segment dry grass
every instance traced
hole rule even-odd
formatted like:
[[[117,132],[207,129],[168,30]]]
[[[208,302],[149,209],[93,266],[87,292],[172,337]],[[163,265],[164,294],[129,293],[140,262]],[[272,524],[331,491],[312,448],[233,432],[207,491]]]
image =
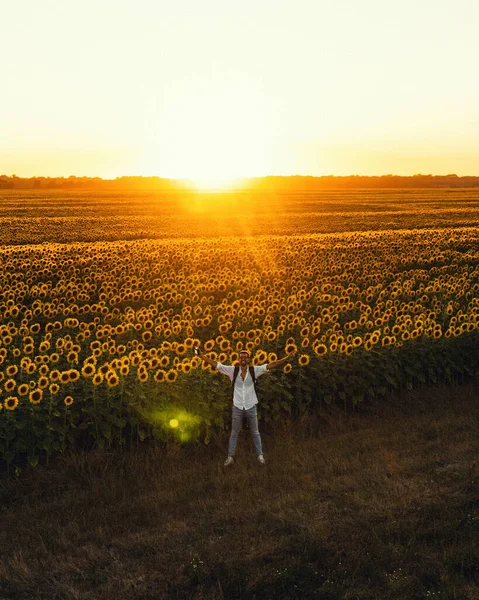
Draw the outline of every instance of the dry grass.
[[[142,449],[131,453],[100,453],[65,456],[47,470],[40,467],[16,480],[0,480],[0,498],[3,508],[0,518],[0,599],[51,599],[79,600],[188,598],[205,599],[238,598],[276,599],[299,598],[343,599],[479,599],[478,404],[478,384],[453,389],[439,388],[416,392],[353,415],[323,411],[298,423],[285,422],[262,428],[267,466],[257,464],[247,431],[240,436],[236,463],[227,471],[222,467],[228,441],[195,448]]]

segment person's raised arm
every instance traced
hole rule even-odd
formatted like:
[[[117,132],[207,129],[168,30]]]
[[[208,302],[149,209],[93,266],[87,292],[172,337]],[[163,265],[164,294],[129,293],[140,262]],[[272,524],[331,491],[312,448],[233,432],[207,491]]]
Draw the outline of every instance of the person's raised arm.
[[[271,362],[267,364],[267,370],[270,370],[277,367],[281,366],[292,359],[293,358],[296,351],[294,351],[281,359],[274,361]]]
[[[193,349],[196,355],[206,362],[215,369],[216,369],[217,365],[217,361],[212,360],[199,350],[198,346],[195,346]]]

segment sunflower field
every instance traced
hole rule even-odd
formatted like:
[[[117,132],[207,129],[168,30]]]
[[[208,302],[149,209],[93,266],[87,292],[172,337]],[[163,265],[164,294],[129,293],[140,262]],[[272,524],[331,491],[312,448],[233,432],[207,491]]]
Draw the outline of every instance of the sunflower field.
[[[456,383],[479,374],[479,240],[477,234],[478,191],[438,204],[436,190],[414,199],[409,189],[402,201],[396,190],[393,202],[378,191],[366,197],[358,194],[353,212],[351,196],[341,204],[339,196],[269,198],[255,216],[251,213],[252,198],[234,199],[234,216],[223,217],[220,199],[214,205],[191,202],[192,210],[186,212],[184,199],[171,200],[155,212],[140,200],[124,199],[122,222],[130,234],[121,240],[112,211],[116,203],[81,194],[69,199],[16,192],[6,196],[0,223],[0,455],[4,465],[18,469],[28,461],[33,466],[53,455],[75,448],[133,447],[143,442],[207,442],[230,426],[231,384],[194,355],[192,348],[196,343],[214,360],[234,365],[242,348],[250,351],[253,365],[265,364],[296,350],[296,358],[282,369],[273,370],[258,381],[260,420],[275,420],[286,414],[299,417],[315,406],[336,404],[348,411],[357,409],[365,400],[385,398],[391,393],[438,382]],[[84,211],[104,234],[97,240],[86,239],[85,220],[75,213]],[[403,226],[406,213],[410,227],[390,226],[396,211]],[[56,242],[51,239],[57,230],[63,233]]]

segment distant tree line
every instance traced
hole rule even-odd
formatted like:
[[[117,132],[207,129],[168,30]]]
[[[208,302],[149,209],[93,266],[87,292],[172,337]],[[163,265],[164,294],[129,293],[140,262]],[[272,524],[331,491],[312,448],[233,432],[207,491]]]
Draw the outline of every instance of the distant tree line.
[[[336,176],[332,175],[316,177],[312,176],[270,176],[245,179],[245,186],[262,190],[296,190],[311,191],[325,189],[391,188],[464,188],[479,187],[479,176],[464,176],[460,177],[455,174],[444,175],[426,175],[419,174],[411,176],[383,175],[379,176],[362,176],[358,175],[344,176]],[[44,177],[21,178],[23,177],[0,175],[0,189],[112,189],[121,190],[136,189],[170,191],[179,191],[191,188],[191,183],[186,181],[156,177],[127,176],[111,179],[71,176],[67,178],[61,177],[52,178]]]
[[[178,189],[179,181],[157,177],[142,177],[126,176],[117,178],[112,180],[95,177],[81,177],[71,176],[67,178],[63,177],[49,178],[51,177],[40,177],[24,178],[13,175],[12,176],[0,175],[0,189],[113,189],[149,189],[172,190]]]
[[[426,175],[418,174],[411,176],[383,175],[379,176],[362,176],[358,175],[344,176],[337,176],[331,175],[318,177],[308,176],[273,176],[251,179],[251,184],[261,189],[302,190],[341,189],[374,188],[462,188],[479,187],[479,176],[466,176],[460,177],[455,174],[451,174],[443,176],[437,175]]]

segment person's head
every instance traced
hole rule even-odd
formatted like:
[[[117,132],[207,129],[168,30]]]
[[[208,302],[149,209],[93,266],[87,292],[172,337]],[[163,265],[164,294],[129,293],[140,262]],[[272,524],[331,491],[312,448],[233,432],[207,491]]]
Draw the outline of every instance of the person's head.
[[[244,350],[241,350],[239,353],[239,359],[240,365],[244,366],[248,365],[250,359],[250,355],[248,351]]]

